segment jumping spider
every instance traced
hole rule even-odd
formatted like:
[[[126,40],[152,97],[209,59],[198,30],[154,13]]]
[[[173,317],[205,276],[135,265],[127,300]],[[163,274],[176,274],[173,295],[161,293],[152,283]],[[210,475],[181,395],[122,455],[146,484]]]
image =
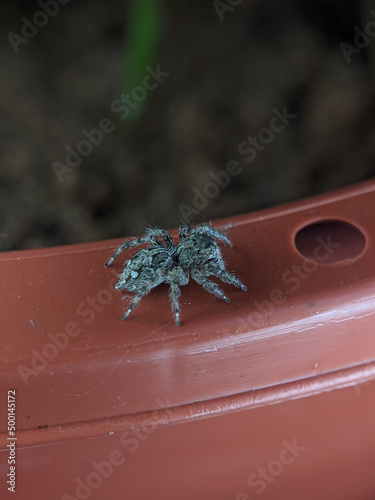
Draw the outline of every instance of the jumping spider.
[[[180,286],[187,285],[190,276],[207,291],[228,302],[230,301],[216,283],[207,279],[208,276],[214,276],[226,283],[232,284],[246,292],[247,287],[233,274],[226,270],[219,246],[215,239],[232,246],[231,242],[224,234],[208,225],[202,224],[194,228],[185,225],[179,226],[179,237],[180,241],[177,246],[167,230],[156,227],[151,227],[145,230],[145,235],[122,244],[105,265],[106,268],[119,256],[121,252],[130,247],[147,243],[152,243],[149,247],[142,249],[127,262],[114,288],[134,292],[135,296],[122,319],[126,319],[142,298],[154,288],[164,282],[170,284],[169,295],[176,325],[179,326],[180,318],[179,298],[181,294]]]

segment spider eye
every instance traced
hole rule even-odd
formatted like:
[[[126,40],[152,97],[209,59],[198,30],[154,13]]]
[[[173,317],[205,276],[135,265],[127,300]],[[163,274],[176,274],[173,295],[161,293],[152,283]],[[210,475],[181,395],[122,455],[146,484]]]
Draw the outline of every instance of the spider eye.
[[[197,251],[196,249],[196,253],[199,254],[200,252],[199,248]]]

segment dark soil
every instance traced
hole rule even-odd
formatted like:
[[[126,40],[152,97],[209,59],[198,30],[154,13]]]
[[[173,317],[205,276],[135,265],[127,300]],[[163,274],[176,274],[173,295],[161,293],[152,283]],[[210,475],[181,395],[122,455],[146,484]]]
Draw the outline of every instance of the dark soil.
[[[212,1],[164,1],[162,35],[156,61],[150,61],[150,67],[169,73],[156,88],[148,92],[146,106],[137,122],[124,119],[110,107],[123,91],[122,80],[127,54],[126,42],[129,31],[128,2],[82,1],[60,5],[59,12],[26,43],[21,43],[16,54],[7,36],[11,32],[21,35],[23,16],[30,19],[41,9],[37,2],[7,2],[0,5],[2,33],[1,53],[0,218],[0,250],[23,249],[99,240],[143,233],[145,226],[155,224],[168,228],[178,226],[182,218],[181,202],[195,210],[194,222],[234,215],[298,199],[369,178],[375,174],[375,103],[374,99],[375,39],[352,54],[350,64],[339,45],[343,42],[353,44],[355,26],[364,28],[375,8],[374,2],[291,0],[245,0],[220,20]],[[54,161],[66,165],[67,145],[75,149],[84,136],[82,130],[93,130],[105,118],[112,120],[114,131],[104,134],[103,141],[75,167],[63,174],[60,182],[52,166]],[[297,115],[273,137],[266,131],[276,111]],[[226,169],[229,161],[238,168],[225,187],[212,188],[212,175]],[[259,135],[268,142],[252,152],[244,144],[238,149],[247,137]],[[193,199],[197,190],[216,195],[206,202]]]

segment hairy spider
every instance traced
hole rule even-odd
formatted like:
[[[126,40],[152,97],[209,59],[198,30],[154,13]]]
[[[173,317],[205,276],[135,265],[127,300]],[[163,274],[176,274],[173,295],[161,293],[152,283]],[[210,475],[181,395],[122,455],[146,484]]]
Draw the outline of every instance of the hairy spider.
[[[181,292],[179,287],[188,284],[190,276],[208,292],[228,302],[231,302],[215,282],[208,280],[208,276],[214,276],[245,291],[247,287],[233,274],[226,270],[219,246],[215,239],[223,242],[230,246],[233,246],[229,239],[222,233],[208,225],[202,224],[194,228],[185,225],[179,226],[179,245],[175,244],[168,231],[157,227],[151,227],[145,230],[145,235],[122,244],[105,265],[106,268],[127,248],[151,242],[151,246],[141,250],[127,261],[116,285],[116,289],[134,292],[135,296],[122,319],[126,319],[142,298],[154,288],[164,282],[170,284],[169,295],[176,325],[179,326],[180,316],[179,299]]]

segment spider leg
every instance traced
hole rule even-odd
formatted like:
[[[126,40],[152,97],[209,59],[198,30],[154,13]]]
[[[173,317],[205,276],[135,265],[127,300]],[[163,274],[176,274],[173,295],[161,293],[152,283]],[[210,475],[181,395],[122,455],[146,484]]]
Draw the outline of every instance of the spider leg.
[[[163,244],[159,239],[155,237],[151,237],[150,240],[153,246],[156,247],[161,247],[165,249],[165,245],[163,245]]]
[[[179,231],[179,237],[180,241],[182,241],[188,237],[189,233],[191,233],[191,228],[185,223],[183,223],[179,228],[178,233]]]
[[[164,269],[159,269],[155,274],[152,279],[144,283],[133,299],[128,309],[123,316],[121,320],[125,320],[138,304],[144,296],[148,294],[153,288],[161,283],[160,278],[165,273]]]
[[[229,304],[230,300],[219,287],[217,284],[207,279],[207,278],[201,271],[197,270],[191,270],[191,277],[199,284],[208,292],[213,294],[218,297],[224,300]]]
[[[121,319],[124,320],[126,319],[133,310],[138,304],[146,293],[142,294],[137,294],[132,301],[128,309]]]
[[[232,247],[233,245],[229,239],[221,232],[213,228],[210,225],[204,224],[200,225],[199,225],[194,229],[192,229],[192,233],[196,232],[201,234],[205,234],[216,238],[224,242],[229,246]]]
[[[143,244],[152,241],[152,237],[148,236],[150,235],[145,235],[145,236],[128,241],[123,243],[109,260],[109,261],[105,263],[105,267],[106,267],[110,266],[115,259],[126,249],[134,246]]]
[[[218,268],[217,267],[213,268],[208,266],[204,268],[202,268],[202,272],[207,276],[212,275],[217,277],[222,281],[233,285],[243,290],[243,291],[247,291],[247,287],[233,274],[224,269]]]
[[[175,323],[177,327],[180,323],[180,317],[179,298],[181,294],[181,290],[180,290],[179,286],[188,284],[189,278],[180,267],[175,267],[171,272],[169,277],[170,281],[170,285],[169,296],[170,297],[172,310],[175,316]]]
[[[161,236],[164,242],[167,249],[173,251],[175,250],[176,246],[170,235],[167,231],[157,227],[152,227],[147,229],[144,236],[123,243],[105,265],[106,268],[112,264],[112,262],[126,249],[138,245],[151,242],[155,246],[163,246],[159,239],[156,237]]]
[[[151,237],[153,238],[153,243],[159,244],[160,245],[161,244],[160,240],[157,239],[157,237],[161,237],[163,241],[165,246],[168,250],[173,251],[175,250],[176,246],[168,231],[165,230],[157,227],[151,227],[146,229],[145,233]]]
[[[179,298],[181,294],[181,291],[177,283],[173,282],[170,283],[169,298],[170,296],[172,310],[175,316],[175,322],[176,326],[179,326],[180,322],[180,313],[179,302]]]
[[[162,232],[161,236],[163,240],[166,245],[167,249],[175,249],[176,247],[176,246],[173,240],[168,231],[164,230],[162,230]]]

